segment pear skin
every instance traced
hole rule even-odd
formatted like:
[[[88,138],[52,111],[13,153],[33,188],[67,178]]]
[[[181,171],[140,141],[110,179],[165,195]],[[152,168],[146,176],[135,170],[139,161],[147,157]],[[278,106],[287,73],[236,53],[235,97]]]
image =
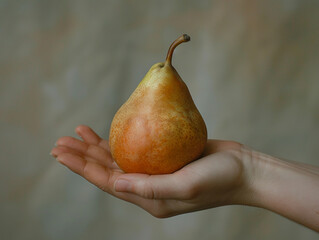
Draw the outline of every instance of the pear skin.
[[[109,141],[112,156],[118,165],[124,172],[131,173],[162,174],[172,173],[200,157],[205,147],[207,140],[207,131],[205,123],[195,104],[187,87],[171,63],[172,54],[176,46],[181,43],[189,40],[188,36],[183,35],[172,44],[165,63],[154,64],[129,98],[121,107],[115,115],[111,125]]]

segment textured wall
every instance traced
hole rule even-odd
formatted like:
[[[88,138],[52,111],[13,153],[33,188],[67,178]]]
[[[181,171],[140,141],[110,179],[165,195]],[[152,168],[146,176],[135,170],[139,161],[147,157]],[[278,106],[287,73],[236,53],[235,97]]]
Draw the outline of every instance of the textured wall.
[[[140,239],[181,239],[185,240],[202,239],[317,239],[318,235],[312,231],[270,212],[261,209],[239,206],[223,207],[162,220],[156,219],[137,207],[109,196],[55,162],[48,154],[56,139],[63,135],[74,135],[73,130],[78,124],[88,124],[106,139],[113,115],[134,89],[152,64],[164,60],[169,44],[182,33],[187,33],[192,37],[192,41],[177,48],[174,57],[174,65],[188,86],[198,107],[206,121],[210,138],[231,139],[239,141],[266,153],[289,159],[318,165],[319,145],[319,1],[301,0],[181,1],[56,1],[52,0],[26,1],[0,0],[0,7],[0,194],[0,239],[78,239]]]

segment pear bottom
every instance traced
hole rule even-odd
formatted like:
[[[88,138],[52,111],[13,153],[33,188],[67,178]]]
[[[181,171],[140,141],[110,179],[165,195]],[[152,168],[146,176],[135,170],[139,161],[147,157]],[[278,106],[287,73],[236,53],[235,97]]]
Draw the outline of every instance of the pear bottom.
[[[160,174],[167,174],[172,173],[200,157],[205,147],[207,139],[206,130],[204,123],[198,125],[184,119],[169,119],[162,121],[158,121],[150,122],[146,116],[137,116],[126,121],[115,121],[111,128],[110,137],[110,147],[112,155],[118,165],[124,172],[131,173]]]

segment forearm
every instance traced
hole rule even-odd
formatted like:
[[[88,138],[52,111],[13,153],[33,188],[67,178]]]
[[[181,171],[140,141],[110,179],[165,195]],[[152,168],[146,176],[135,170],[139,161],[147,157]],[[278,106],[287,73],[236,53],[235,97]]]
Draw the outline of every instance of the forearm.
[[[267,209],[279,214],[319,232],[319,172],[317,167],[304,164],[286,161],[253,151],[252,152],[247,150],[243,155],[243,159],[244,163],[247,167],[248,182],[247,184],[251,191],[251,198],[247,200],[248,204]]]

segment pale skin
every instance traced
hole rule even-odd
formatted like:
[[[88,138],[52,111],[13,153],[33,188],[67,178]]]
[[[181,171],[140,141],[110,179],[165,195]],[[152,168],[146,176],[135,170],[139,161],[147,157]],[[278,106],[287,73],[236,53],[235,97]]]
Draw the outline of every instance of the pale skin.
[[[57,142],[51,153],[58,161],[102,190],[116,197],[134,204],[142,208],[154,216],[160,218],[164,218],[180,214],[226,205],[248,205],[262,208],[272,211],[318,232],[319,232],[319,167],[280,159],[254,151],[239,143],[231,141],[208,140],[207,145],[202,157],[172,174],[158,175],[134,174],[124,173],[116,164],[110,153],[108,141],[101,138],[89,127],[81,125],[76,128],[76,132],[82,140],[71,137],[61,137]]]

